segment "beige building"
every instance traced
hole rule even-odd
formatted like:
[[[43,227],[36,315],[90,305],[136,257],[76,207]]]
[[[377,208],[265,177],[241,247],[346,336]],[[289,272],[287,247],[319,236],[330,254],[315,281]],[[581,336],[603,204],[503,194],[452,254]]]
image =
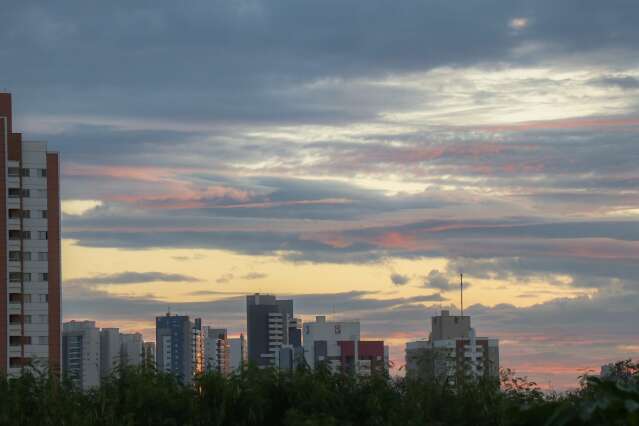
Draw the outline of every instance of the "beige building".
[[[406,373],[408,377],[419,377],[442,381],[446,380],[453,385],[462,378],[499,377],[499,344],[498,339],[476,336],[475,330],[471,326],[470,316],[458,316],[450,315],[449,311],[443,310],[439,316],[434,316],[431,320],[431,333],[428,339],[410,342],[406,343]]]

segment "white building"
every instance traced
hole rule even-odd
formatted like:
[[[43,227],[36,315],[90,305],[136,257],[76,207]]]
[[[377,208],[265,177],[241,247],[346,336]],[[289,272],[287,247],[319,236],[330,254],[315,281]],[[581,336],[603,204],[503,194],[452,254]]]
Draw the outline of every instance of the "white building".
[[[143,346],[144,344],[142,335],[139,333],[134,333],[126,334],[120,334],[121,351],[120,352],[122,365],[137,366],[141,366],[143,359]]]
[[[101,359],[100,363],[101,371],[101,377],[108,377],[120,363],[121,353],[121,343],[119,329],[117,328],[102,328],[100,332],[100,347]]]
[[[425,339],[406,343],[406,371],[408,376],[419,376],[439,380],[446,380],[453,384],[462,377],[499,377],[499,344],[498,339],[483,337],[477,337],[475,331],[471,326],[470,316],[451,316],[447,310],[443,310],[439,316],[434,316],[431,320],[431,334],[428,340]]]
[[[246,342],[243,333],[237,338],[229,338],[230,362],[230,370],[234,372],[240,370],[246,364],[247,358]]]
[[[58,154],[47,152],[47,143],[22,140],[22,134],[13,132],[11,94],[0,92],[0,168],[4,177],[0,180],[1,205],[0,212],[0,261],[4,266],[0,279],[0,364],[0,373],[17,375],[31,364],[41,369],[49,367],[56,371],[60,366],[61,344],[60,281],[60,227],[59,170]]]
[[[226,329],[216,329],[205,326],[202,328],[206,331],[203,333],[204,343],[204,357],[205,371],[210,372],[216,372],[223,375],[228,375],[231,371],[230,348]]]
[[[359,321],[326,321],[326,316],[316,316],[316,322],[306,322],[303,326],[303,345],[305,358],[308,365],[313,368],[324,362],[340,357],[342,352],[338,341],[360,341],[360,325]],[[329,363],[334,365],[336,361]]]
[[[93,321],[72,321],[63,324],[62,347],[62,370],[63,374],[70,378],[72,382],[85,391],[100,384],[100,334]]]
[[[143,342],[143,362],[148,366],[156,366],[156,342]]]

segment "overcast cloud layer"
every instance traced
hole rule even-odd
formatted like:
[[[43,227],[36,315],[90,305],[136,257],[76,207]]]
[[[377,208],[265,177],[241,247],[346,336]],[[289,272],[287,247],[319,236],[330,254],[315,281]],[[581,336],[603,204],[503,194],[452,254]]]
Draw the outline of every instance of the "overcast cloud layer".
[[[639,288],[639,4],[635,1],[321,1],[190,1],[186,4],[164,1],[114,1],[93,3],[79,0],[60,3],[29,1],[4,5],[0,37],[0,86],[14,93],[15,126],[29,139],[43,139],[62,154],[63,236],[84,247],[143,250],[210,249],[254,256],[276,256],[283,265],[385,265],[395,260],[445,259],[445,266],[416,275],[397,269],[385,274],[389,292],[418,287],[425,291],[423,296],[350,292],[334,296],[300,283],[295,306],[306,315],[330,311],[336,297],[358,315],[373,336],[393,336],[401,362],[401,339],[426,336],[426,320],[441,306],[455,302],[444,294],[454,289],[460,271],[475,290],[486,279],[518,292],[511,305],[479,303],[469,309],[481,333],[501,337],[505,361],[534,375],[552,371],[559,383],[574,381],[576,366],[596,367],[612,356],[639,356]],[[154,283],[184,287],[202,280],[189,274],[158,272],[142,264],[137,271],[111,264],[108,269],[67,281],[66,317],[96,317],[99,321],[146,320],[166,309],[165,301],[152,295],[116,296],[105,287]],[[211,292],[197,294],[207,301],[175,301],[173,308],[228,324],[236,332],[241,331],[241,295],[218,287],[242,280],[260,283],[269,276],[264,272],[230,273],[221,265],[211,265]],[[529,282],[549,284],[558,293],[543,303],[523,303],[541,295],[525,288]],[[567,289],[581,295],[571,299],[562,296]]]

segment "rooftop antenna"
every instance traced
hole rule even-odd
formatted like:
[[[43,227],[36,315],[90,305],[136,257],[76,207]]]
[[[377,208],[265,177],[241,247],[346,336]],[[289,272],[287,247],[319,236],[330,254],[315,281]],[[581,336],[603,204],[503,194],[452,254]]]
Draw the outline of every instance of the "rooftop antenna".
[[[463,306],[463,273],[460,273],[460,296],[461,314],[462,318],[464,314],[463,311],[464,311]]]
[[[170,316],[171,315],[170,306],[171,305],[168,305],[167,310],[167,316]]]

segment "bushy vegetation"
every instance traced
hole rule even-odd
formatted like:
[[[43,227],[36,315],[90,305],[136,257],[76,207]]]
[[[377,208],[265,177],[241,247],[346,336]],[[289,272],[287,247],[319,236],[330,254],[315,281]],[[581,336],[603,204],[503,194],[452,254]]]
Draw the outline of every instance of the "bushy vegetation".
[[[384,376],[361,377],[318,371],[299,370],[292,374],[282,374],[275,371],[250,368],[227,378],[212,373],[199,377],[192,386],[184,386],[174,378],[148,367],[121,369],[92,391],[82,392],[65,379],[27,373],[19,378],[0,378],[0,424],[5,425],[322,425],[614,425],[639,425],[639,383],[636,364],[627,361],[616,365],[627,374],[608,380],[585,377],[579,391],[565,394],[543,394],[534,383],[514,376],[508,369],[502,372],[501,380],[466,381],[457,387],[418,379],[392,378]]]

